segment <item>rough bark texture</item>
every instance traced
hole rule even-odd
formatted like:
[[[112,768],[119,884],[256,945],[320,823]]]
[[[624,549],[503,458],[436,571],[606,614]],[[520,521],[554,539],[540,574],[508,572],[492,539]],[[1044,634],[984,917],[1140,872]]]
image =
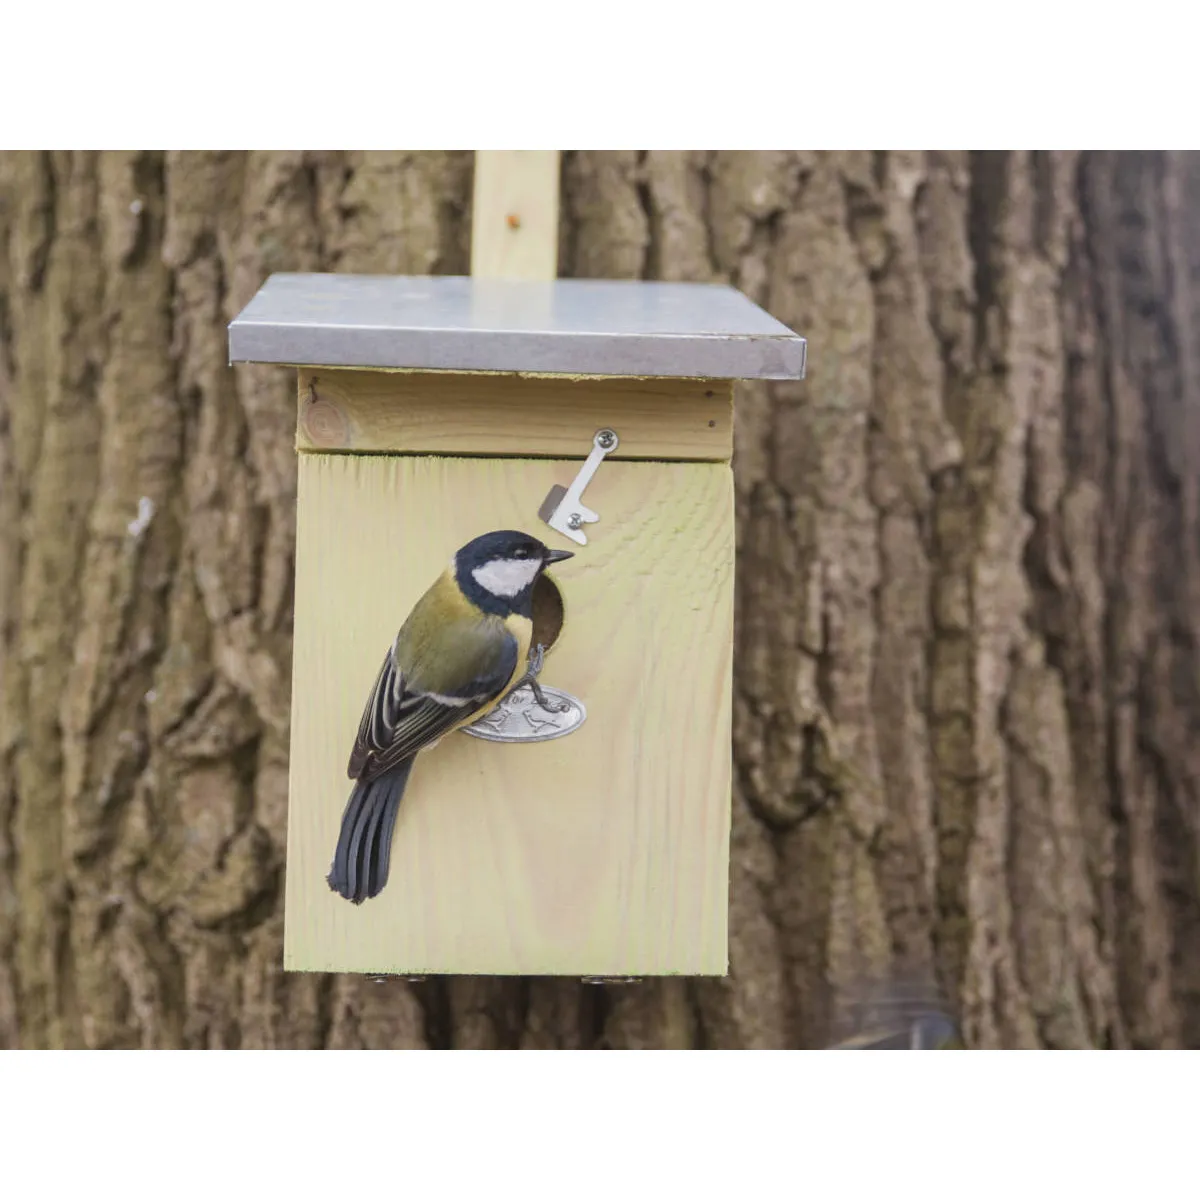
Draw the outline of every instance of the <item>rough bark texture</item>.
[[[0,154],[0,1044],[11,1046],[657,1046],[774,1047],[824,1045],[864,978],[936,978],[974,1046],[1200,1046],[1200,234],[1200,157],[1168,154],[570,153],[563,162],[562,274],[729,281],[811,339],[807,383],[742,386],[736,416],[740,553],[730,979],[598,987],[563,981],[433,980],[420,985],[280,971],[294,524],[293,382],[280,369],[227,367],[225,326],[271,270],[464,273],[468,269],[470,154]]]

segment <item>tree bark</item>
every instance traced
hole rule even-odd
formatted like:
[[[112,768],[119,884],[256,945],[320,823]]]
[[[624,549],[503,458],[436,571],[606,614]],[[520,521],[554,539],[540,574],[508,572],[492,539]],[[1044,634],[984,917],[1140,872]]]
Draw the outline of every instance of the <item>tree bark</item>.
[[[0,154],[0,1046],[820,1047],[836,1035],[865,980],[926,980],[939,986],[971,1047],[1200,1046],[1200,608],[1200,233],[1200,156],[1156,153],[570,153],[563,158],[561,274],[729,281],[811,340],[807,382],[739,386],[736,420],[739,555],[730,979],[602,986],[555,980],[434,979],[420,984],[281,972],[295,491],[293,379],[275,367],[227,367],[225,327],[271,271],[467,272],[472,161],[469,153],[64,153]]]

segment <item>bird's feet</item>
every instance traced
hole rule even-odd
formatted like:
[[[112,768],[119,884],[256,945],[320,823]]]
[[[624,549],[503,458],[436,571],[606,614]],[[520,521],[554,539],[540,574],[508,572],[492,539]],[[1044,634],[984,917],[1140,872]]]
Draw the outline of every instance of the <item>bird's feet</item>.
[[[547,712],[554,713],[568,712],[571,706],[566,703],[556,703],[549,700],[545,695],[535,679],[529,678],[528,683],[538,705]]]
[[[528,658],[528,667],[526,675],[526,679],[535,679],[539,675],[544,663],[545,651],[544,646],[539,643],[530,651]]]
[[[537,678],[543,666],[545,653],[543,645],[538,644],[529,657],[529,664],[526,673],[513,690],[527,685],[532,692],[536,703],[547,712],[556,713],[569,711],[570,705],[565,703],[554,703],[547,698],[537,682]]]

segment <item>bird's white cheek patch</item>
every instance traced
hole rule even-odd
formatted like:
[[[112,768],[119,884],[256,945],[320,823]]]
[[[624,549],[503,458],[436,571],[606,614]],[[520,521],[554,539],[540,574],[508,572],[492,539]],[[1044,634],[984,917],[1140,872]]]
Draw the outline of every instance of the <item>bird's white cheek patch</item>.
[[[473,578],[481,587],[495,595],[505,597],[513,597],[527,588],[536,576],[541,565],[538,559],[500,559],[489,562],[472,570]]]

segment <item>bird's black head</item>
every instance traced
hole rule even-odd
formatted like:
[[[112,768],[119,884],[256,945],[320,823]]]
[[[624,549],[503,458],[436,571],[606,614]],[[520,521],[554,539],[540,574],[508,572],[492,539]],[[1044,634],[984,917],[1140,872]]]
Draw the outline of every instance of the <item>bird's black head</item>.
[[[455,556],[455,572],[459,587],[471,601],[487,612],[502,616],[513,613],[531,617],[533,588],[542,571],[550,564],[573,557],[572,552],[551,550],[538,539],[520,531],[504,530],[485,534],[466,544]]]

